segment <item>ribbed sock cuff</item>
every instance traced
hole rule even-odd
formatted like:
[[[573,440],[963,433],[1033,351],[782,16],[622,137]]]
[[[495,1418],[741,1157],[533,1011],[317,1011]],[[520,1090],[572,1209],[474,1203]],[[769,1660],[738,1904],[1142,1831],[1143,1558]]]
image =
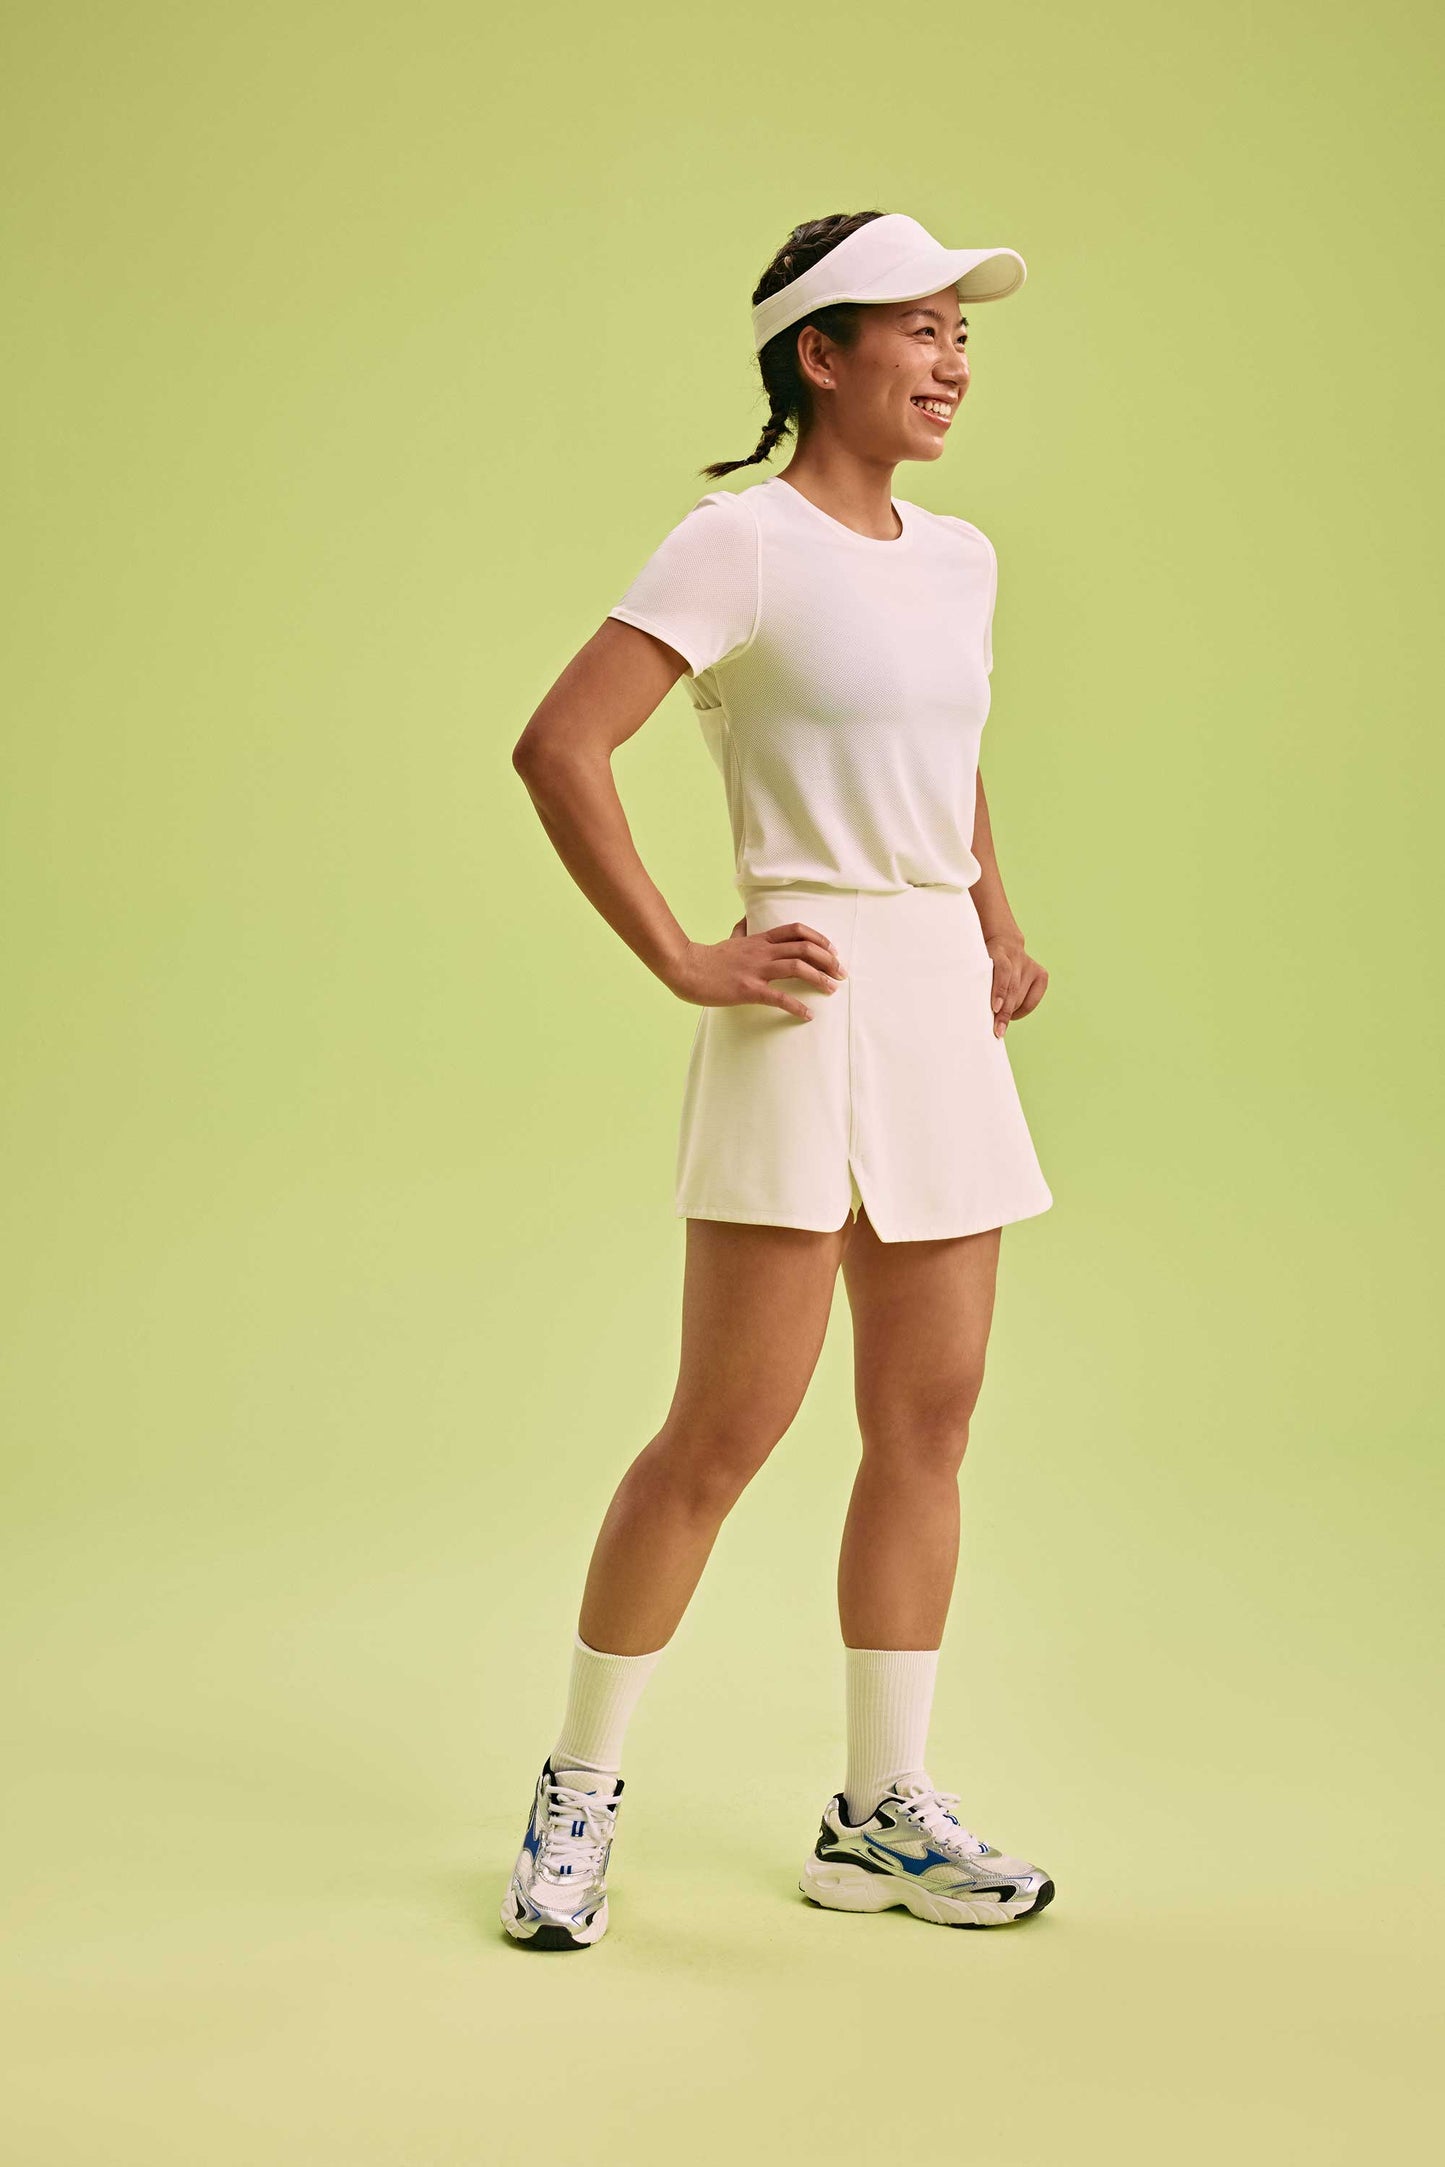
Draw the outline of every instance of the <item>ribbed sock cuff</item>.
[[[560,1734],[550,1757],[554,1768],[584,1767],[599,1772],[618,1773],[627,1723],[663,1650],[630,1656],[593,1650],[575,1632],[565,1716]]]
[[[924,1773],[928,1732],[940,1651],[846,1649],[847,1771],[843,1788],[849,1817],[854,1823],[869,1817],[896,1777],[909,1772]]]

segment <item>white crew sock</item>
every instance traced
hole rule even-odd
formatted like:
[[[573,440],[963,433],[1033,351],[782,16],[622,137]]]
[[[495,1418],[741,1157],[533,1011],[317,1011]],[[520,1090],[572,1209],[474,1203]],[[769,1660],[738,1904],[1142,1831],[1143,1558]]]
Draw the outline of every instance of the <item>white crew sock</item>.
[[[926,1776],[925,1757],[939,1650],[903,1651],[845,1648],[846,1678],[847,1770],[843,1788],[848,1818],[852,1825],[869,1818],[896,1778],[908,1773]]]
[[[575,1633],[565,1715],[559,1739],[550,1756],[553,1769],[615,1775],[620,1772],[621,1751],[627,1723],[662,1650],[629,1656],[594,1650]]]

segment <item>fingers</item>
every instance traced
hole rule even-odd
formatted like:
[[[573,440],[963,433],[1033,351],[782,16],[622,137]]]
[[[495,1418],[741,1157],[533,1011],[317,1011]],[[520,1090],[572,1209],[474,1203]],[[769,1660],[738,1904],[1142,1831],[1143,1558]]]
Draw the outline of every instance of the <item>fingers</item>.
[[[1017,1017],[1029,1014],[1036,1008],[1047,986],[1049,973],[1026,955],[1019,964],[1004,958],[995,959],[991,1004],[994,1014],[993,1033],[1001,1039],[1006,1033],[1009,1023]]]
[[[767,929],[764,937],[774,944],[782,946],[786,954],[806,953],[808,944],[815,944],[825,949],[836,963],[837,952],[835,945],[828,937],[817,930],[799,921]],[[837,964],[838,975],[846,975],[841,966]]]
[[[773,936],[785,929],[774,929],[766,936],[773,951],[781,957],[804,959],[838,980],[845,977],[847,973],[832,943],[822,940],[821,936],[805,937],[800,933],[798,937],[787,939],[777,939]]]
[[[793,995],[783,992],[776,982],[782,980],[800,980],[817,987],[830,996],[838,989],[838,978],[800,958],[780,956],[775,964],[770,961],[762,964],[758,992],[747,997],[782,1009],[811,1021],[815,1012],[812,1006]],[[841,975],[841,968],[834,959],[835,967]]]
[[[769,990],[760,993],[757,997],[760,1005],[770,1005],[787,1011],[809,1021],[813,1020],[814,1012],[807,1004],[792,996]]]
[[[990,1005],[993,1012],[993,1035],[1002,1036],[1006,1027],[1009,1011],[1006,1004],[1013,973],[1011,965],[1006,958],[994,957],[993,962],[993,974],[990,993]]]
[[[818,986],[830,994],[837,990],[842,973],[840,965],[834,975],[803,960],[795,960],[775,966],[765,963],[762,967],[762,975],[768,980],[787,979],[799,979]]]
[[[847,973],[831,940],[816,929],[797,921],[765,930],[771,953],[759,967],[765,991],[760,996],[764,1003],[811,1021],[816,1013],[812,1005],[778,989],[777,980],[803,980],[832,996]]]
[[[766,929],[764,937],[773,940],[795,938],[805,938],[810,939],[830,948],[834,945],[829,938],[817,929],[794,920]]]

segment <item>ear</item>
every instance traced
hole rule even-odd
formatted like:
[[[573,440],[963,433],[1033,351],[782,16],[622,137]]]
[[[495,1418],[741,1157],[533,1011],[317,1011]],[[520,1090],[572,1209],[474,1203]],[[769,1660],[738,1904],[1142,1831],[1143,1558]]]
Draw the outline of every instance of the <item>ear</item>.
[[[830,388],[833,380],[832,371],[835,355],[835,347],[815,325],[804,325],[797,339],[796,356],[799,372],[805,382],[813,388]]]

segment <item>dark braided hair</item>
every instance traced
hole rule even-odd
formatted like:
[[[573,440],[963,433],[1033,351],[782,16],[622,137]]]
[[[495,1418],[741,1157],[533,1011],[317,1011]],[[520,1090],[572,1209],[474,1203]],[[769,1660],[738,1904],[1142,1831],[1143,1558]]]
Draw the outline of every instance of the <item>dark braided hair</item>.
[[[745,459],[716,462],[698,471],[711,479],[768,458],[790,428],[795,428],[811,414],[811,394],[797,362],[797,340],[806,323],[813,325],[842,348],[851,347],[859,334],[861,304],[841,302],[814,311],[778,331],[759,351],[757,361],[771,410],[755,451]],[[797,225],[764,271],[751,297],[754,306],[809,270],[849,234],[885,213],[870,210],[852,214],[836,214]]]

